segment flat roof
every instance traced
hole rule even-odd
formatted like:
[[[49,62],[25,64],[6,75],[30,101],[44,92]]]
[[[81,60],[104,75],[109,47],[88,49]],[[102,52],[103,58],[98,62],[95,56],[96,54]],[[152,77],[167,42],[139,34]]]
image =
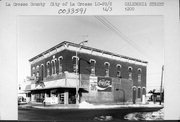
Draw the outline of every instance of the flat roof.
[[[86,46],[82,46],[81,48],[89,50],[92,50],[97,52],[101,52],[102,53],[103,51],[103,54],[106,54],[119,57],[126,59],[127,59],[143,63],[149,63],[146,61],[140,60],[138,59],[125,56],[117,54],[107,51],[99,49]],[[70,45],[75,47],[79,47],[81,45],[78,44],[66,41],[64,41],[47,50],[34,57],[30,59],[29,58],[29,62],[31,62],[36,59],[54,50],[62,46],[66,45]]]

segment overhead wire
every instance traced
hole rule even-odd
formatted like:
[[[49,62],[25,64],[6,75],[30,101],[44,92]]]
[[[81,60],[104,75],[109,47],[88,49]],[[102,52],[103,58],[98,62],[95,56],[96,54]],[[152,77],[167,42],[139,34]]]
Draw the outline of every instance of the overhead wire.
[[[127,43],[137,50],[139,52],[142,54],[144,55],[142,56],[146,56],[146,55],[145,51],[141,49],[138,45],[131,40],[124,34],[116,27],[109,21],[105,18],[104,17],[96,16],[94,17],[99,21],[105,26],[110,29],[110,30],[116,34],[121,38]]]

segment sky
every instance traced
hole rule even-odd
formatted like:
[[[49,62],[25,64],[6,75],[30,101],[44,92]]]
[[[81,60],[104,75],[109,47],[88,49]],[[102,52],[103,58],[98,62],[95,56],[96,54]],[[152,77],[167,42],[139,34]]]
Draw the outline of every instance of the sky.
[[[23,82],[26,76],[30,76],[30,64],[28,60],[33,57],[60,43],[64,41],[68,41],[78,43],[84,40],[88,40],[87,46],[104,50],[142,60],[148,61],[147,72],[147,88],[150,89],[156,88],[160,88],[161,74],[161,68],[164,63],[164,39],[163,16],[116,16],[110,15],[112,16],[18,16],[17,21],[17,36],[18,58],[18,81],[19,83]]]

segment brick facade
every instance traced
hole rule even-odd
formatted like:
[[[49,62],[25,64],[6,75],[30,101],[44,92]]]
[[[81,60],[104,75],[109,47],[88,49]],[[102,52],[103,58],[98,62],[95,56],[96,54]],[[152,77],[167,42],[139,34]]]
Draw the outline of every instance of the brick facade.
[[[121,103],[128,102],[132,102],[133,100],[133,88],[135,88],[135,99],[139,97],[140,94],[140,100],[142,97],[142,93],[145,94],[144,90],[146,90],[146,65],[142,65],[138,63],[131,63],[127,61],[116,60],[110,56],[103,56],[106,55],[110,55],[114,56],[110,53],[111,54],[106,54],[102,52],[100,55],[90,54],[92,53],[86,53],[80,50],[78,50],[77,55],[79,63],[78,68],[80,70],[78,70],[81,75],[81,84],[83,87],[83,83],[85,83],[84,87],[88,88],[90,83],[90,78],[88,77],[108,77],[112,78],[112,88],[111,92],[92,92],[88,89],[89,93],[82,93],[82,97],[84,97],[87,101],[91,102],[100,103],[104,102],[105,103],[113,103],[123,102]],[[47,82],[49,82],[55,80],[62,79],[66,77],[64,74],[67,73],[74,73],[75,75],[76,58],[72,58],[76,56],[76,52],[77,51],[66,48],[65,49],[57,52],[48,56],[43,58],[43,59],[33,62],[36,58],[36,57],[30,59],[31,65],[31,76],[39,77],[40,81]],[[135,60],[135,62],[140,62],[137,60]],[[129,60],[133,60],[130,57]],[[91,70],[94,68],[96,70]],[[87,83],[83,82],[82,81],[87,81],[85,82]],[[96,51],[97,49],[93,50]],[[140,90],[137,89],[140,88]]]

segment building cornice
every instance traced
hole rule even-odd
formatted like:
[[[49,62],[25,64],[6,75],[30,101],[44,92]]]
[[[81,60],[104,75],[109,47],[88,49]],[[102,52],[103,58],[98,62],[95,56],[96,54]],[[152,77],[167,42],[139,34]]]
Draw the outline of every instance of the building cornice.
[[[63,42],[45,51],[34,57],[29,60],[30,63],[34,63],[51,56],[57,53],[66,49],[69,50],[74,51],[78,51],[78,53],[85,53],[108,58],[121,61],[135,64],[144,65],[146,66],[148,62],[146,61],[144,61],[137,59],[125,56],[124,56],[110,52],[94,48],[93,48],[86,46],[81,46],[81,45],[66,41]]]

